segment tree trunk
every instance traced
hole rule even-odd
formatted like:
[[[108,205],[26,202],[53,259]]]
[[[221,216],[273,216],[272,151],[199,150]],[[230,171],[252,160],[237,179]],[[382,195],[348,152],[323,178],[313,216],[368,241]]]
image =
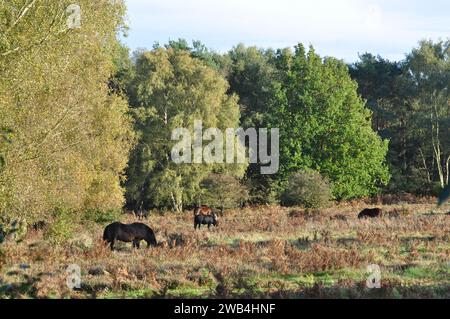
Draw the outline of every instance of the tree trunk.
[[[419,148],[419,152],[421,156],[423,165],[424,167],[425,172],[426,170],[427,180],[430,184],[432,180],[431,179],[431,175],[426,162],[426,159],[423,153],[422,148]]]
[[[439,177],[439,180],[442,188],[446,187],[445,186],[444,173],[441,161],[441,154],[440,145],[438,144],[436,145],[433,141],[433,148],[435,153],[437,169]]]
[[[433,92],[433,98],[434,102],[431,114],[431,120],[432,140],[432,144],[436,160],[437,169],[439,177],[440,184],[443,189],[445,186],[444,173],[442,165],[442,157],[440,139],[439,115],[437,109],[437,101],[435,95],[437,93]]]
[[[450,155],[449,155],[446,161],[446,166],[445,164],[446,170],[446,182],[445,180],[447,187],[449,184],[449,179],[450,171],[449,173],[450,165]]]
[[[171,192],[171,194],[172,204],[175,211],[180,213],[181,212],[183,207],[181,202],[177,200],[177,199],[173,192]]]
[[[405,116],[403,116],[401,120],[401,124],[402,126],[401,130],[402,134],[402,149],[401,153],[402,157],[402,173],[405,174],[406,174],[408,166],[407,163],[407,150],[406,131],[406,123]]]

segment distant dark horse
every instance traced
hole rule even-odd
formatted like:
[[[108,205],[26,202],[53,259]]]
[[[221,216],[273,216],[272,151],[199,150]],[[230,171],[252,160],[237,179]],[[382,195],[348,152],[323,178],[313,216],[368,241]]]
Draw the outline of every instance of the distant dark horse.
[[[218,219],[214,212],[210,215],[205,215],[199,214],[194,216],[194,229],[200,229],[201,225],[208,225],[208,229],[210,229],[210,226],[213,225],[216,227],[218,226]]]
[[[137,220],[146,219],[148,218],[149,213],[148,211],[143,209],[143,203],[142,200],[138,206],[136,203],[134,210],[133,209],[134,215],[139,219]]]
[[[140,209],[136,211],[135,210],[135,215],[138,219],[139,220],[144,219],[148,219],[149,212],[145,210],[141,209]]]
[[[359,213],[358,216],[359,219],[364,218],[371,217],[369,218],[381,217],[382,215],[382,210],[379,208],[370,208],[372,209],[366,208]]]
[[[114,250],[114,244],[116,240],[127,242],[132,242],[134,248],[139,248],[141,239],[147,241],[147,248],[151,245],[156,246],[157,244],[155,235],[152,229],[146,225],[141,223],[123,224],[119,222],[115,222],[106,226],[103,235],[103,240],[110,243],[111,250]]]

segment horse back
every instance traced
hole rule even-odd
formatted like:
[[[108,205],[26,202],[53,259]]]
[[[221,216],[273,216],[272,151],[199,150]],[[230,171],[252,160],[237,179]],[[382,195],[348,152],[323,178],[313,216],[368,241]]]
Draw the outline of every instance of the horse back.
[[[202,207],[197,207],[194,211],[194,215],[196,216],[201,215],[205,216],[213,214],[212,213],[212,209],[210,207],[206,206],[200,206]]]

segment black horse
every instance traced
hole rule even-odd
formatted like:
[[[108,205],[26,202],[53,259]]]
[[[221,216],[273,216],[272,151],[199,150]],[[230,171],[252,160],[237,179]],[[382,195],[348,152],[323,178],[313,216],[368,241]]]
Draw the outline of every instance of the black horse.
[[[363,218],[367,218],[367,217],[371,218],[380,217],[382,216],[382,210],[379,208],[370,208],[372,209],[366,208],[359,213],[358,216],[359,219]]]
[[[217,227],[219,223],[217,217],[214,212],[210,215],[200,215],[202,214],[196,215],[194,217],[194,229],[200,229],[201,225],[208,225],[208,229],[210,229],[210,226],[213,225],[216,227]]]
[[[140,247],[140,241],[144,239],[147,243],[147,248],[151,245],[156,246],[157,244],[155,235],[152,229],[146,225],[141,223],[124,224],[119,222],[114,222],[106,227],[103,234],[103,238],[106,242],[110,243],[111,250],[114,250],[114,242],[117,240],[125,242],[133,242],[133,247],[138,248]]]

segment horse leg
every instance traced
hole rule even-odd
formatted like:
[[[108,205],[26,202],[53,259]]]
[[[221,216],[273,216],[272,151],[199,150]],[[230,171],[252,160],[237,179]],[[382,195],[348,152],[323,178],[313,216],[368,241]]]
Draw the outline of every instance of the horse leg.
[[[114,239],[113,239],[110,244],[111,251],[115,250],[114,249]]]

